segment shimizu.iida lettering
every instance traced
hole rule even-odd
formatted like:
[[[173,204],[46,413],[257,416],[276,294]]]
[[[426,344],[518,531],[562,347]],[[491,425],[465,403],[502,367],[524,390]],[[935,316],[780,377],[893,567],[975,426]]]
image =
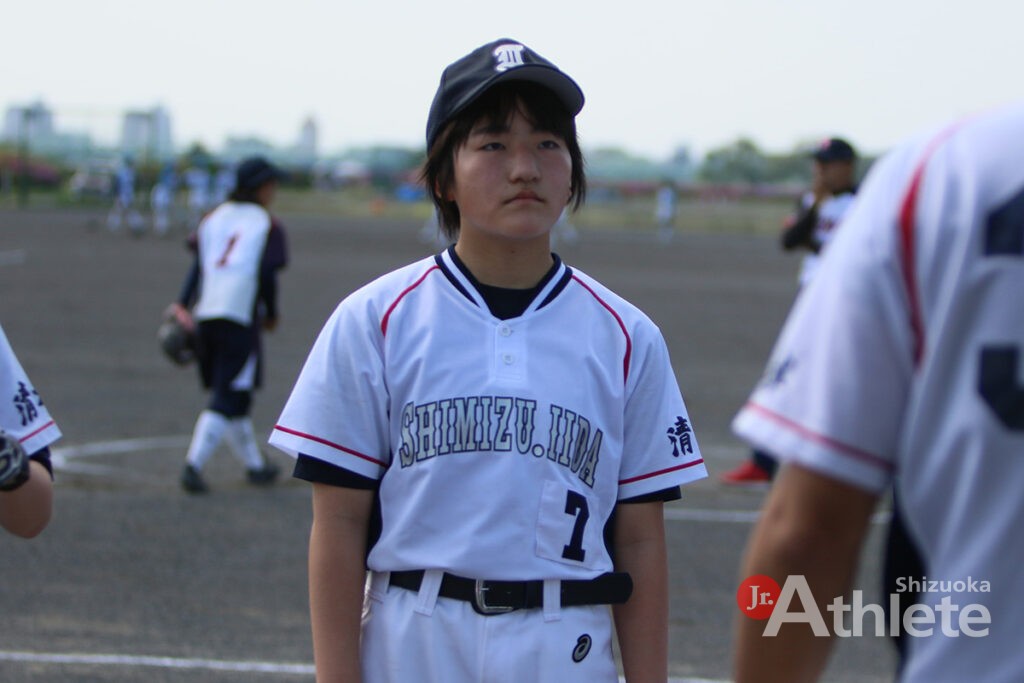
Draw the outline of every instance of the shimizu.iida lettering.
[[[929,637],[935,634],[950,637],[983,637],[988,635],[991,618],[988,608],[980,603],[961,604],[952,597],[961,591],[928,591],[933,595],[940,592],[945,594],[940,600],[912,604],[901,611],[899,593],[890,594],[888,616],[882,605],[866,602],[862,590],[853,590],[849,603],[841,596],[833,599],[825,608],[831,615],[831,630],[818,607],[806,578],[800,574],[787,577],[782,587],[768,577],[752,576],[742,583],[737,594],[737,603],[742,613],[753,619],[768,619],[762,636],[775,637],[783,624],[808,624],[815,636],[859,637],[865,635],[865,620],[868,614],[872,615],[873,628],[867,629],[867,635],[894,636],[902,632],[913,637]],[[963,581],[952,585],[977,588],[977,592],[988,592],[988,581]]]
[[[472,396],[444,399],[421,404],[407,403],[403,408],[401,418],[401,444],[398,450],[400,464],[404,468],[435,457],[467,452],[512,452],[550,460],[570,469],[583,483],[592,488],[599,460],[603,435],[601,430],[593,427],[590,420],[565,407],[549,405],[550,427],[541,434],[536,434],[537,401],[507,396]]]

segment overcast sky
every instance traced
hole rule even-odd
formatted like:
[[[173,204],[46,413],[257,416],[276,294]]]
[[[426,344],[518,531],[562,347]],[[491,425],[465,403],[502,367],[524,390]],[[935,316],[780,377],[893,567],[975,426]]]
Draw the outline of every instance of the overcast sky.
[[[880,152],[916,129],[1024,96],[1024,3],[1014,0],[861,0],[852,3],[823,0],[329,0],[178,0],[158,3],[145,0],[1,0],[0,109],[41,99],[54,110],[59,126],[109,135],[117,129],[120,110],[164,105],[171,113],[176,144],[198,141],[218,149],[226,135],[258,135],[280,145],[295,141],[301,121],[311,115],[319,125],[322,152],[371,143],[421,145],[426,114],[442,68],[479,45],[504,36],[526,43],[579,81],[588,101],[578,120],[584,147],[616,146],[660,159],[682,144],[699,153],[746,136],[768,151],[788,151],[799,144],[832,134],[844,135],[865,152]]]

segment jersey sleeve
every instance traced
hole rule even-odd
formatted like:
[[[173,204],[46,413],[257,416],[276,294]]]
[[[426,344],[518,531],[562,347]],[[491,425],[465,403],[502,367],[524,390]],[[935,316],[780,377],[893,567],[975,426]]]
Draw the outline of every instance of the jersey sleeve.
[[[913,370],[912,340],[909,309],[901,266],[897,222],[903,174],[901,161],[889,159],[879,163],[823,259],[817,276],[800,294],[774,348],[765,375],[733,422],[734,432],[756,448],[866,490],[880,492],[892,476],[907,394]]]
[[[0,396],[0,429],[18,439],[28,454],[33,455],[61,438],[61,433],[39,394],[34,387],[15,355],[2,328],[0,328],[0,388],[3,392]]]
[[[686,484],[706,477],[707,473],[688,414],[671,365],[666,344],[658,329],[648,320],[634,334],[633,357],[627,382],[622,463],[620,470],[618,500],[625,500]]]
[[[294,457],[301,453],[373,479],[381,478],[390,458],[388,432],[388,394],[383,379],[383,339],[378,322],[367,307],[356,304],[353,297],[349,297],[336,309],[316,340],[270,438],[270,443]]]

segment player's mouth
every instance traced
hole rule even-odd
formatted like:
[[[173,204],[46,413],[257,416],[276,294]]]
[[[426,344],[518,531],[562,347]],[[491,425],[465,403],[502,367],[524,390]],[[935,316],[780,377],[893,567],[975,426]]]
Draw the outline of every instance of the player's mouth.
[[[507,205],[518,202],[542,202],[543,200],[535,192],[529,191],[521,191],[506,201]]]

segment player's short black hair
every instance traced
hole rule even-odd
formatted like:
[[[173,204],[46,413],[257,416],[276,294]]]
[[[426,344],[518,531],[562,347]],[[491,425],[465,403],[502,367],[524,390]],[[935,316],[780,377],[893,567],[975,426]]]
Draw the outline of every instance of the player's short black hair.
[[[446,236],[453,239],[457,236],[460,225],[460,213],[456,202],[444,199],[454,181],[454,164],[455,154],[468,138],[475,125],[481,120],[498,121],[509,121],[518,109],[536,129],[549,132],[563,139],[569,152],[572,164],[569,204],[574,211],[581,206],[585,198],[586,184],[583,154],[579,144],[574,116],[567,110],[561,100],[549,89],[531,82],[510,81],[495,85],[464,110],[453,117],[439,133],[429,150],[421,177],[438,211],[440,226]]]

